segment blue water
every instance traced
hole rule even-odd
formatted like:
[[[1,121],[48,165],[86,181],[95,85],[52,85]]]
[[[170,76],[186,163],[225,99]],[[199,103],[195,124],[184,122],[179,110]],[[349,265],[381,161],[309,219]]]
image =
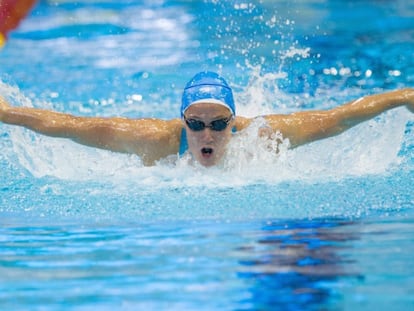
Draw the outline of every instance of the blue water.
[[[154,167],[143,167],[139,158],[84,147],[63,139],[49,138],[12,126],[0,125],[0,310],[251,310],[410,310],[414,308],[414,187],[414,116],[404,108],[398,108],[341,135],[292,150],[282,150],[279,156],[271,155],[250,132],[230,146],[231,155],[220,168],[206,169],[183,164],[160,163]],[[234,89],[240,115],[251,116],[267,113],[286,113],[300,110],[330,108],[361,96],[414,85],[414,5],[406,1],[197,1],[39,1],[30,15],[11,36],[6,46],[0,52],[0,93],[14,105],[47,108],[79,115],[173,118],[178,117],[181,91],[187,80],[200,69],[217,70],[225,76]]]

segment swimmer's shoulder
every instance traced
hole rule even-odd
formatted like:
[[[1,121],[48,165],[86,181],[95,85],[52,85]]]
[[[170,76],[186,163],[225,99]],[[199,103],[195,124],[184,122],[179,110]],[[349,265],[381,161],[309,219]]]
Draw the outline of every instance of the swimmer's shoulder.
[[[179,150],[182,127],[182,121],[179,119],[175,119],[167,120],[147,118],[148,119],[133,119],[129,120],[136,130],[134,135],[135,139],[130,140],[131,143],[129,152],[134,153],[140,156],[146,165],[154,165],[155,162],[170,155],[177,154]]]
[[[177,138],[179,142],[179,138],[181,137],[181,133],[183,128],[183,124],[181,119],[177,118],[176,118],[174,119],[173,119],[165,121],[167,125],[169,133],[170,132],[172,136],[172,137]]]
[[[235,126],[237,130],[237,131],[241,131],[246,128],[250,125],[253,119],[241,116],[236,116],[235,119]]]
[[[269,124],[269,125],[277,127],[281,124],[286,120],[286,115],[273,114],[271,115],[267,115],[257,116],[252,118],[250,117],[236,116],[235,121],[235,125],[237,130],[240,131],[250,126],[251,123],[256,119],[260,118],[264,118]]]
[[[183,126],[181,119],[177,118],[173,119],[167,120],[156,119],[154,120],[155,124],[154,124],[157,130],[153,132],[159,134],[159,138],[163,138],[164,142],[168,144],[172,149],[178,149],[180,143],[180,139]]]

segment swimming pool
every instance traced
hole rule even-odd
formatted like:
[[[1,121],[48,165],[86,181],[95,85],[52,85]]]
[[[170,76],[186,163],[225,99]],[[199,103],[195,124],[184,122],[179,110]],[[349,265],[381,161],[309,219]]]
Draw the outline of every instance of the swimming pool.
[[[139,158],[86,148],[65,140],[44,137],[15,127],[0,125],[0,223],[0,310],[174,309],[183,310],[408,310],[414,306],[414,268],[412,257],[414,249],[414,156],[414,116],[401,107],[338,136],[293,150],[283,150],[278,157],[264,151],[253,136],[246,135],[246,146],[231,145],[231,156],[223,167],[208,169],[163,163],[153,167],[142,167]],[[414,6],[406,1],[291,1],[286,3],[271,1],[143,1],[137,4],[126,1],[40,1],[0,53],[0,93],[7,96],[15,105],[33,105],[83,115],[173,118],[178,116],[181,91],[188,78],[201,69],[219,70],[234,87],[239,114],[248,116],[266,113],[329,108],[360,96],[401,87],[414,86]]]

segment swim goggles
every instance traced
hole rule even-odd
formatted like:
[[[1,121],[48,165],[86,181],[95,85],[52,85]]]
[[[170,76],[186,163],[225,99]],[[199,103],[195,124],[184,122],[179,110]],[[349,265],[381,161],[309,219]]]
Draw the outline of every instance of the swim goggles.
[[[233,117],[231,115],[230,117],[216,120],[212,121],[209,125],[207,125],[202,121],[194,119],[187,119],[185,116],[184,119],[185,121],[190,130],[195,131],[201,131],[205,129],[205,128],[209,128],[214,131],[223,131],[228,125]]]

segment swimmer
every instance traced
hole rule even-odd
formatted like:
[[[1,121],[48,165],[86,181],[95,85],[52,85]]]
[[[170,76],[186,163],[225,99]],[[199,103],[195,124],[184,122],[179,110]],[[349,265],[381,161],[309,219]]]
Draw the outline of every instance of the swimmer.
[[[255,118],[236,116],[236,109],[231,88],[221,76],[213,72],[199,72],[186,84],[182,95],[181,118],[166,120],[146,118],[141,119],[90,117],[82,117],[35,108],[10,106],[5,99],[0,96],[0,122],[21,126],[48,136],[67,138],[84,145],[119,152],[139,155],[145,165],[154,165],[157,161],[172,155],[190,154],[193,159],[205,167],[215,166],[223,158],[228,144],[232,137],[234,131],[241,131],[248,127]],[[284,138],[289,140],[291,148],[322,139],[337,135],[354,126],[377,116],[385,111],[400,106],[404,106],[414,113],[414,88],[408,88],[364,97],[329,110],[302,111],[290,114],[271,114],[262,116],[267,123],[267,131],[257,133],[270,139],[272,132],[280,132]]]

